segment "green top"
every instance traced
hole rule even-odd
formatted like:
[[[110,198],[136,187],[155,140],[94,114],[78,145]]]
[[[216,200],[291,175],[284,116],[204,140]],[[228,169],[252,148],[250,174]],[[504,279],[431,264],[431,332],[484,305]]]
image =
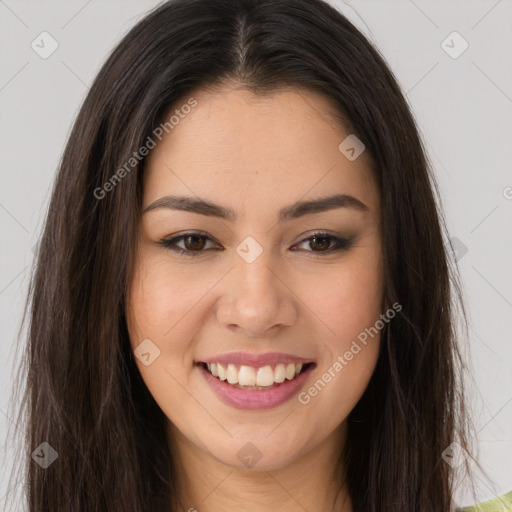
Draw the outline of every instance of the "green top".
[[[477,504],[471,507],[467,507],[459,509],[462,512],[512,512],[512,490],[504,495],[495,498],[488,501]]]

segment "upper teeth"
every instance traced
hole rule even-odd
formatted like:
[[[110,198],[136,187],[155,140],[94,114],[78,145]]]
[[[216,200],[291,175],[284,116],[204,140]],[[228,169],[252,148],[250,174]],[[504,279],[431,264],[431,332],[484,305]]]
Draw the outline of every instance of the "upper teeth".
[[[235,364],[207,363],[207,367],[212,375],[231,384],[238,384],[244,386],[270,386],[276,383],[282,383],[285,379],[292,380],[295,376],[299,374],[303,367],[303,363],[291,364],[277,364],[274,369],[269,365],[257,368],[249,366],[242,365],[238,368]]]

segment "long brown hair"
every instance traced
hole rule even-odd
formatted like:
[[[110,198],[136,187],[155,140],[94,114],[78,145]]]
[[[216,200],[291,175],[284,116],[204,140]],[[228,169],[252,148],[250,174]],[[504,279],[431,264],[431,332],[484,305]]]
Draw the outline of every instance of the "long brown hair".
[[[143,383],[131,352],[125,317],[126,300],[139,224],[144,159],[111,179],[144,144],[170,108],[197,89],[232,81],[260,95],[284,87],[297,87],[321,93],[333,103],[345,127],[363,142],[371,159],[380,191],[386,303],[401,303],[402,311],[384,328],[378,364],[365,393],[350,415],[346,449],[340,456],[345,466],[354,512],[449,512],[453,507],[453,470],[441,455],[455,441],[468,451],[468,421],[461,377],[464,364],[456,338],[455,313],[464,311],[456,269],[451,263],[447,235],[434,176],[409,107],[382,55],[340,12],[321,0],[177,0],[166,2],[137,23],[113,51],[95,79],[79,113],[60,162],[27,300],[28,340],[17,385],[25,384],[18,423],[26,429],[23,458],[29,511],[118,512],[165,511],[177,498],[174,467],[166,441],[166,418]],[[44,470],[30,454],[45,441],[59,454],[57,460]]]

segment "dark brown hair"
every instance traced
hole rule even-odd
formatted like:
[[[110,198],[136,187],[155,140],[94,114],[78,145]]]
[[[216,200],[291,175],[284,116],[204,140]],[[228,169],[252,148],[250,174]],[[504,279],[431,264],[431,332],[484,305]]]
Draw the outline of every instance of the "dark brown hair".
[[[347,468],[347,482],[355,512],[449,512],[453,507],[453,471],[441,454],[455,440],[469,452],[468,417],[464,402],[462,371],[465,366],[457,344],[455,319],[457,304],[464,313],[457,274],[448,257],[446,230],[435,181],[413,117],[394,77],[378,50],[337,10],[320,0],[177,0],[164,3],[139,22],[119,43],[99,72],[79,113],[60,162],[25,310],[30,319],[24,363],[18,382],[26,383],[18,423],[26,428],[23,466],[30,512],[161,512],[176,503],[175,472],[166,441],[165,426],[167,419],[144,384],[131,352],[125,317],[126,299],[136,245],[142,190],[143,159],[100,200],[95,193],[144,143],[169,109],[195,90],[231,82],[260,95],[287,86],[322,93],[335,107],[348,131],[362,140],[371,159],[380,192],[386,304],[400,303],[403,308],[384,329],[377,367],[363,396],[350,414],[346,449],[340,456]],[[58,460],[44,470],[29,455],[44,441],[58,452]]]

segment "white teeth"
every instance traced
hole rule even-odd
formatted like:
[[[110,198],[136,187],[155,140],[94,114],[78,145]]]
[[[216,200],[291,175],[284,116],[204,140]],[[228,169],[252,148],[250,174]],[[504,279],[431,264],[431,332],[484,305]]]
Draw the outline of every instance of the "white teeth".
[[[276,367],[275,372],[275,376],[274,378],[276,383],[281,383],[285,381],[286,375],[285,365],[283,364],[278,364]]]
[[[256,381],[256,386],[271,386],[274,382],[274,373],[271,367],[267,365],[258,369]]]
[[[236,368],[233,364],[229,364],[227,370],[227,379],[228,383],[233,384],[234,384],[238,383],[238,372]]]
[[[242,386],[254,386],[256,383],[256,373],[254,367],[245,366],[241,366],[238,375],[238,383]]]
[[[295,374],[295,364],[291,364],[291,363],[286,366],[286,379],[291,380],[294,378]]]
[[[222,364],[218,363],[217,366],[217,370],[219,379],[223,381],[225,381],[227,377],[226,370],[226,369]]]
[[[206,366],[209,372],[214,376],[233,385],[247,386],[268,387],[276,383],[280,384],[286,380],[291,380],[300,374],[303,367],[302,363],[277,364],[274,369],[269,365],[257,368],[249,366],[242,365],[238,368],[235,364],[207,363]]]

